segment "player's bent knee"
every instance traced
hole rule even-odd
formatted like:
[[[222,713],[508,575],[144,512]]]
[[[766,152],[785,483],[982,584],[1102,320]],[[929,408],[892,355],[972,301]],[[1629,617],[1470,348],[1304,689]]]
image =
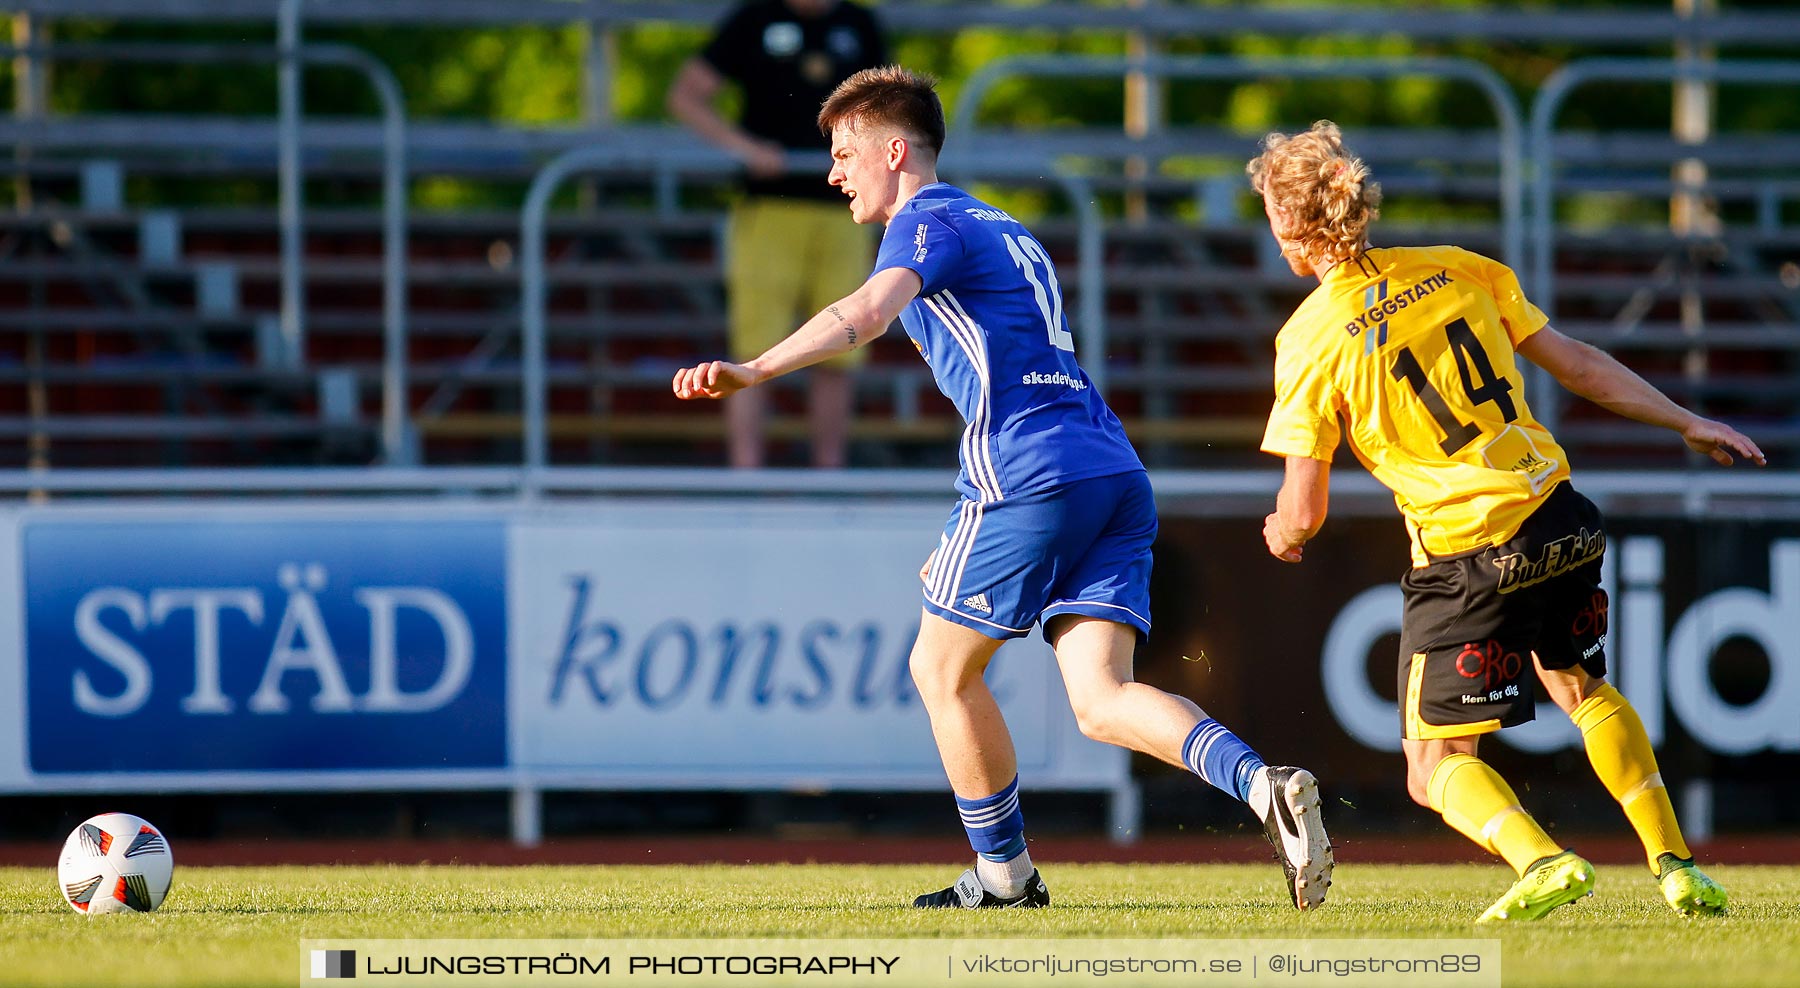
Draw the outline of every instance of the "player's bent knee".
[[[1416,747],[1409,743],[1406,751],[1407,769],[1407,789],[1409,797],[1420,806],[1431,808],[1430,787],[1434,774],[1443,760],[1452,755],[1459,754],[1474,755],[1477,736],[1428,741]]]
[[[980,679],[984,663],[968,661],[916,649],[909,658],[909,668],[915,687],[926,705],[952,700]]]
[[[1103,713],[1096,711],[1085,711],[1077,709],[1076,714],[1077,727],[1084,736],[1090,739],[1105,743],[1112,743],[1114,739],[1112,723]]]
[[[922,700],[928,705],[946,695],[955,693],[954,679],[946,674],[942,658],[922,655],[916,652],[909,659],[909,669],[913,683]]]
[[[1420,750],[1408,750],[1406,762],[1406,787],[1408,795],[1415,803],[1423,807],[1431,808],[1429,793],[1430,780],[1438,764],[1448,752],[1436,745],[1428,744]]]
[[[1079,698],[1071,697],[1071,706],[1075,715],[1077,726],[1083,735],[1093,740],[1108,743],[1118,743],[1121,736],[1116,692],[1105,695],[1085,695]]]
[[[1540,677],[1551,700],[1566,714],[1573,715],[1576,708],[1606,685],[1604,678],[1593,677],[1578,667],[1572,670],[1545,670],[1540,672]]]

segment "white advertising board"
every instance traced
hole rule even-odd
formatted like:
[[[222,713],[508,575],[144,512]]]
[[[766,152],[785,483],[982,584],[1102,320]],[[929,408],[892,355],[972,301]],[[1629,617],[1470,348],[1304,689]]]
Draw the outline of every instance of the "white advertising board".
[[[780,504],[731,502],[623,503],[523,516],[512,524],[508,565],[512,763],[542,779],[657,788],[727,785],[774,786],[937,787],[945,783],[924,710],[911,684],[907,662],[920,617],[919,568],[938,541],[951,499],[942,506]],[[1126,779],[1126,754],[1079,735],[1050,649],[1035,634],[1002,647],[987,674],[1012,731],[1023,776],[1035,787],[1110,788]]]

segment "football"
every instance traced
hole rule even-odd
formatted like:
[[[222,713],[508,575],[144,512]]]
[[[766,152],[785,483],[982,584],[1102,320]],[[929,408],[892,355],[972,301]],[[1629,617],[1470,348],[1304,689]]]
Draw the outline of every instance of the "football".
[[[172,851],[162,832],[138,816],[124,813],[107,813],[91,817],[73,830],[64,845],[58,867],[58,882],[65,900],[76,911],[87,914],[153,911],[163,902],[171,886],[173,863]]]

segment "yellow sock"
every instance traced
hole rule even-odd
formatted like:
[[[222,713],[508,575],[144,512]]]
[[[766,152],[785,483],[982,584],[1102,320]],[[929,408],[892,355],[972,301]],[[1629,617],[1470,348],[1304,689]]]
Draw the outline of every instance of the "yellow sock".
[[[1577,706],[1570,716],[1582,734],[1588,756],[1600,780],[1620,804],[1644,846],[1651,871],[1656,872],[1658,855],[1667,852],[1682,858],[1692,857],[1680,830],[1651,745],[1641,721],[1631,704],[1611,685],[1607,683]]]
[[[1533,861],[1564,851],[1521,806],[1515,794],[1501,777],[1477,757],[1461,753],[1448,755],[1438,763],[1428,783],[1428,794],[1431,807],[1442,815],[1447,824],[1488,851],[1503,857],[1520,876]]]

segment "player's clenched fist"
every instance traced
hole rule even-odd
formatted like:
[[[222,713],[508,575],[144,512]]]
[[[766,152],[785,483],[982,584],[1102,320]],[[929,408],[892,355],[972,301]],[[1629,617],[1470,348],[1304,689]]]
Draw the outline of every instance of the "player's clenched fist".
[[[1282,524],[1278,513],[1270,513],[1265,520],[1265,540],[1270,553],[1277,558],[1287,562],[1297,563],[1302,561],[1302,550],[1300,546],[1293,543]]]
[[[709,398],[722,398],[757,383],[755,374],[746,366],[725,361],[714,360],[677,371],[673,379],[673,392],[680,399]]]

